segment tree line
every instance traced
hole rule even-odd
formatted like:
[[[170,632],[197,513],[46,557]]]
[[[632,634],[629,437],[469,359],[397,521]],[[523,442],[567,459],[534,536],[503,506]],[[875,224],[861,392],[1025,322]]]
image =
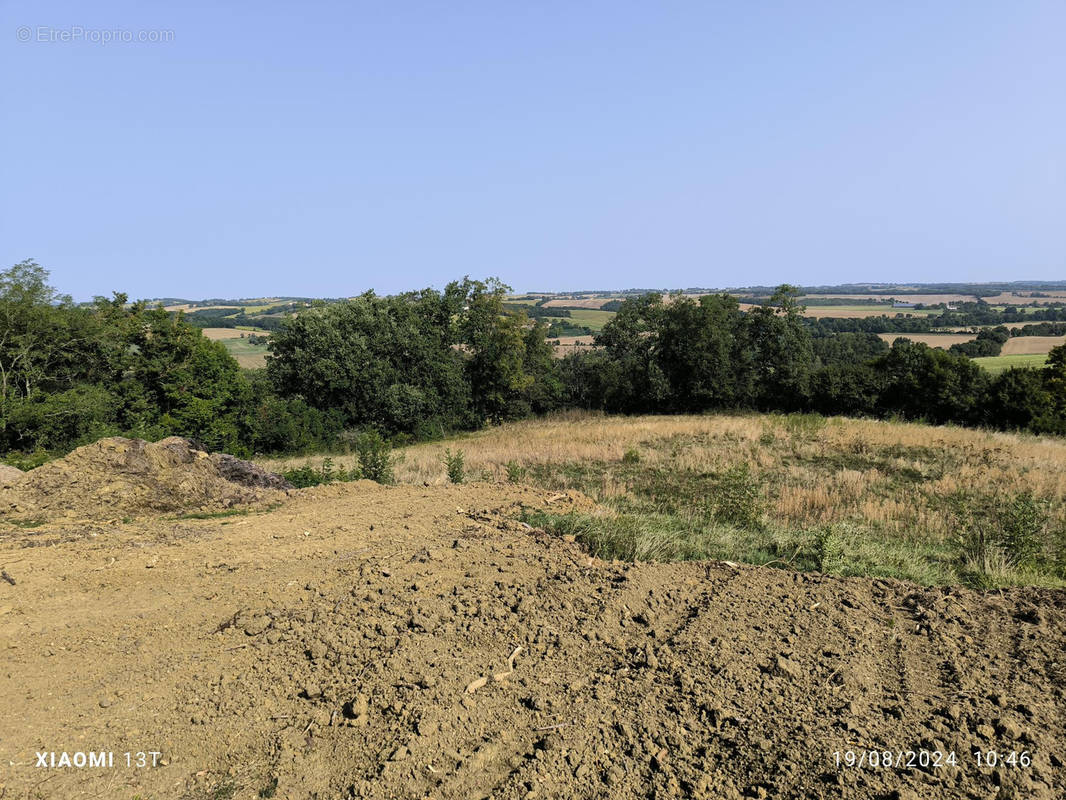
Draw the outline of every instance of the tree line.
[[[691,297],[650,294],[624,300],[596,339],[598,349],[555,360],[544,323],[506,306],[507,287],[495,279],[454,281],[441,291],[430,289],[383,298],[370,291],[352,300],[312,306],[284,319],[272,336],[266,369],[242,370],[219,342],[208,341],[184,314],[130,302],[124,294],[77,305],[49,285],[47,271],[28,260],[0,273],[0,445],[7,456],[27,465],[107,435],[125,435],[151,439],[180,434],[238,455],[333,449],[371,430],[398,442],[432,438],[565,408],[597,409],[613,413],[755,410],[879,416],[1056,433],[1066,433],[1066,348],[1053,351],[1044,370],[1009,370],[993,378],[963,354],[941,351],[901,338],[890,347],[873,332],[834,332],[804,321],[795,288],[781,287],[769,304],[744,311],[731,295]]]

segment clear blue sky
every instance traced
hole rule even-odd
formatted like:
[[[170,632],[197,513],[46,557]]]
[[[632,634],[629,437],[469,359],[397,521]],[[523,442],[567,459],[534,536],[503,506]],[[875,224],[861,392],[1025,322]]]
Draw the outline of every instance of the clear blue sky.
[[[0,7],[0,69],[3,75],[3,163],[0,194],[0,266],[32,256],[52,271],[54,284],[80,299],[121,289],[135,296],[342,295],[440,285],[455,277],[496,275],[521,290],[894,281],[1066,279],[1066,2],[1036,2],[490,2],[118,3],[7,2]],[[165,43],[101,43],[84,39],[112,30],[174,32]],[[83,41],[40,41],[77,28]]]

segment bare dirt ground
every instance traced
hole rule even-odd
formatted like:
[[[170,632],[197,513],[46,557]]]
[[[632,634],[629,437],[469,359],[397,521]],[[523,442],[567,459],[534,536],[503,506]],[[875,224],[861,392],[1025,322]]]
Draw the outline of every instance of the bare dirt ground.
[[[215,519],[148,518],[129,523],[51,524],[6,532],[0,547],[0,642],[5,713],[0,721],[0,792],[6,798],[671,797],[1063,797],[1066,592],[1018,590],[990,594],[922,588],[885,580],[840,579],[719,563],[625,565],[593,562],[572,543],[551,539],[512,520],[519,508],[588,508],[587,498],[503,485],[388,487],[362,482],[294,492],[274,511]],[[837,767],[834,754],[923,749],[957,753],[957,766],[914,768]],[[36,753],[114,752],[113,768],[39,768]],[[1032,767],[978,767],[972,750],[1030,753]],[[125,753],[157,751],[156,767],[126,767]]]

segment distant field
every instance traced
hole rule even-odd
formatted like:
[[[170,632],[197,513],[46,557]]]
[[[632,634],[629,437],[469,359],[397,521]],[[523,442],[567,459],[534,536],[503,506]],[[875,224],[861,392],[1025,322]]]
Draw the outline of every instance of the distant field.
[[[976,358],[972,360],[992,374],[996,375],[1010,368],[1042,368],[1046,362],[1047,354],[1023,354],[1021,355],[1013,355]]]
[[[573,324],[577,325],[586,326],[597,332],[602,330],[603,326],[615,316],[615,312],[581,309],[583,310],[572,310],[569,319]]]
[[[247,338],[250,333],[256,333],[261,338],[269,336],[269,332],[232,328],[206,328],[201,330],[206,338],[221,342],[227,350],[237,361],[240,366],[246,368],[259,368],[264,367],[267,350],[265,346],[251,344]]]
[[[943,349],[948,349],[954,344],[959,344],[970,341],[975,338],[973,334],[915,334],[886,333],[877,335],[890,345],[898,338],[906,338],[912,341],[923,343],[931,347]]]
[[[260,368],[266,365],[267,348],[262,345],[252,345],[246,339],[234,338],[221,339],[226,349],[237,361],[242,368]]]
[[[977,298],[973,295],[953,294],[918,294],[914,295],[904,294],[890,294],[827,294],[805,295],[800,298],[801,302],[815,300],[821,298],[828,299],[883,300],[893,298],[902,302],[929,304],[967,302],[972,302]]]
[[[545,307],[575,307],[589,309],[599,309],[606,303],[618,298],[606,297],[602,298],[570,299],[553,299],[544,304]]]
[[[802,316],[821,318],[860,318],[884,316],[894,317],[898,314],[916,316],[927,316],[942,313],[938,310],[903,308],[897,308],[881,305],[838,305],[834,306],[812,306],[807,308]],[[742,308],[751,308],[746,304],[741,304]]]
[[[1059,302],[1066,301],[1066,293],[1059,291],[1050,291],[1045,293],[1048,297],[1033,297],[1026,293],[1017,294],[1013,293],[1001,293],[997,295],[984,298],[985,302],[993,304],[1024,305],[1035,302],[1045,303],[1050,302],[1054,303]]]
[[[559,344],[554,347],[553,354],[555,358],[562,358],[575,353],[589,350],[593,348],[593,343],[594,337],[590,336],[571,336],[569,337],[558,337]]]
[[[220,340],[239,339],[243,337],[247,337],[249,333],[256,333],[262,335],[269,335],[268,332],[249,327],[244,327],[240,328],[205,328],[201,331],[206,338],[214,340]]]
[[[202,306],[193,306],[189,304],[181,304],[172,306],[164,306],[165,310],[170,311],[184,310],[189,312],[211,310],[226,310],[236,312],[240,310],[242,306],[226,305]]]
[[[1044,356],[1054,347],[1066,344],[1066,337],[1058,336],[1032,336],[1028,337],[1012,337],[1005,343],[1000,356],[1029,355],[1039,354]]]

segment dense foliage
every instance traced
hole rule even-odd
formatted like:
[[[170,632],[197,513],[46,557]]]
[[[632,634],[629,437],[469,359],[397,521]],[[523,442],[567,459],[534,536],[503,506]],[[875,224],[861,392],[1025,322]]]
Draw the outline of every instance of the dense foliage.
[[[755,409],[899,417],[1066,434],[1066,347],[1053,351],[1044,370],[1009,370],[993,378],[967,356],[995,354],[1009,334],[1005,327],[982,330],[976,340],[946,352],[900,337],[889,347],[872,330],[834,331],[831,319],[814,324],[804,317],[794,287],[782,286],[767,303],[743,312],[734,296],[635,296],[618,303],[616,315],[596,337],[597,349],[555,361],[544,323],[505,303],[507,287],[495,280],[452,282],[442,292],[430,289],[387,298],[368,293],[349,301],[313,304],[285,317],[271,339],[266,370],[241,370],[220,343],[207,340],[185,315],[126,301],[125,294],[79,306],[50,287],[43,268],[27,260],[0,274],[0,445],[5,453],[62,452],[102,436],[120,434],[156,439],[169,435],[191,436],[209,447],[237,453],[304,452],[360,444],[372,433],[396,441],[436,437],[570,406],[624,413]]]
[[[809,323],[796,303],[797,289],[782,286],[768,304],[742,313],[735,297],[709,294],[698,299],[652,295],[625,301],[597,339],[599,351],[572,356],[561,364],[569,404],[613,412],[700,411],[717,409],[806,410],[827,414],[869,415],[1055,433],[1066,432],[1066,348],[1054,349],[1044,370],[1009,370],[993,378],[968,358],[968,349],[975,355],[996,354],[1008,335],[1003,327],[983,331],[972,345],[947,352],[900,337],[889,347],[872,332],[832,332],[832,325]]]

